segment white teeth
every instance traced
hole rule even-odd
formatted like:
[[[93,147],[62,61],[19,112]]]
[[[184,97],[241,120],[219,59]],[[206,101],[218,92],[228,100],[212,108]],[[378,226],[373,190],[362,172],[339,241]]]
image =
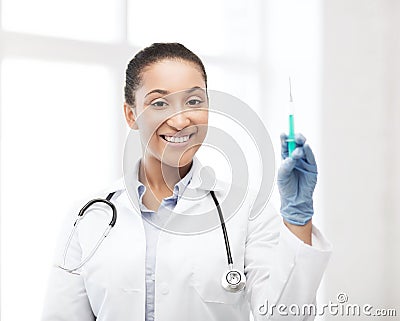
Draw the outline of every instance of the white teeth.
[[[189,138],[190,137],[188,134],[187,136],[177,137],[168,136],[164,136],[167,141],[175,143],[181,143],[186,142]]]

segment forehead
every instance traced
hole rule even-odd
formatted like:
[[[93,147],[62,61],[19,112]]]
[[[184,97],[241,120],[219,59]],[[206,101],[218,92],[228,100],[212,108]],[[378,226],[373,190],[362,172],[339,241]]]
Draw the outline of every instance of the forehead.
[[[205,87],[205,81],[199,67],[194,63],[182,60],[163,60],[152,64],[144,69],[142,73],[142,77],[141,88],[138,89],[138,92],[145,92],[157,89],[162,89],[171,92],[175,92],[194,87]]]

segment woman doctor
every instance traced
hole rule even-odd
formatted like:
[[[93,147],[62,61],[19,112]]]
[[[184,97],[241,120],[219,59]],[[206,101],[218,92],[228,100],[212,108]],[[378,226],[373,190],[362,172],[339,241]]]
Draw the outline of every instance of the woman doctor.
[[[231,320],[249,320],[250,309],[256,320],[312,320],[313,316],[291,314],[285,307],[314,303],[317,289],[331,253],[330,244],[312,223],[313,207],[312,196],[316,182],[317,171],[313,154],[302,135],[296,135],[296,150],[288,157],[286,135],[281,136],[283,161],[278,173],[278,185],[281,197],[281,218],[269,204],[255,219],[250,219],[252,211],[252,197],[246,197],[237,213],[225,222],[228,233],[234,269],[246,279],[244,289],[237,291],[228,290],[221,285],[221,278],[227,270],[227,258],[221,229],[216,228],[204,233],[171,233],[161,228],[175,210],[186,214],[201,213],[213,207],[217,219],[218,214],[209,188],[201,184],[201,165],[195,155],[207,134],[208,112],[206,108],[198,108],[206,103],[207,76],[202,62],[194,53],[178,43],[157,43],[140,51],[129,63],[126,74],[124,114],[129,127],[140,132],[141,142],[145,142],[141,159],[134,166],[130,184],[136,193],[131,201],[122,179],[104,193],[96,196],[103,198],[112,193],[111,200],[118,212],[117,223],[93,256],[79,271],[67,271],[56,266],[52,269],[42,319],[44,321],[77,320],[126,321]],[[65,249],[76,214],[72,213],[68,219],[57,249],[56,265],[76,266],[90,253],[104,229],[104,207],[100,204],[92,208],[70,240],[66,262]],[[175,96],[184,106],[183,111],[172,114],[165,113]],[[228,188],[221,181],[212,188],[218,200],[223,200]],[[191,198],[184,197],[190,187]]]

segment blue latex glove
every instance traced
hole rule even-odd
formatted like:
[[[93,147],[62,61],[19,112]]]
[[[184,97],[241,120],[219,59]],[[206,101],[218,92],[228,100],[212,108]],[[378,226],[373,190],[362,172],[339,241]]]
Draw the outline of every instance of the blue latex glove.
[[[283,133],[281,136],[281,153],[283,161],[278,171],[277,183],[281,199],[281,214],[286,222],[297,225],[305,225],[311,219],[314,212],[313,207],[313,194],[317,180],[317,167],[313,153],[310,147],[305,143],[306,139],[302,134],[295,134],[296,147],[292,154],[292,157],[288,157],[287,135]]]

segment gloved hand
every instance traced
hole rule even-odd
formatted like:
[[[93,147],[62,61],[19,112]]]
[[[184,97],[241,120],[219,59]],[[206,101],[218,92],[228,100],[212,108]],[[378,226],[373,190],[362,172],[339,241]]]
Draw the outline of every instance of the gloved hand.
[[[283,133],[280,137],[281,139],[281,153],[283,161],[278,171],[277,183],[281,199],[281,214],[286,222],[297,225],[305,225],[311,219],[314,212],[313,207],[313,194],[317,179],[317,167],[313,153],[310,147],[305,143],[306,139],[302,134],[295,134],[296,147],[292,154],[292,157],[288,157],[287,135]]]

